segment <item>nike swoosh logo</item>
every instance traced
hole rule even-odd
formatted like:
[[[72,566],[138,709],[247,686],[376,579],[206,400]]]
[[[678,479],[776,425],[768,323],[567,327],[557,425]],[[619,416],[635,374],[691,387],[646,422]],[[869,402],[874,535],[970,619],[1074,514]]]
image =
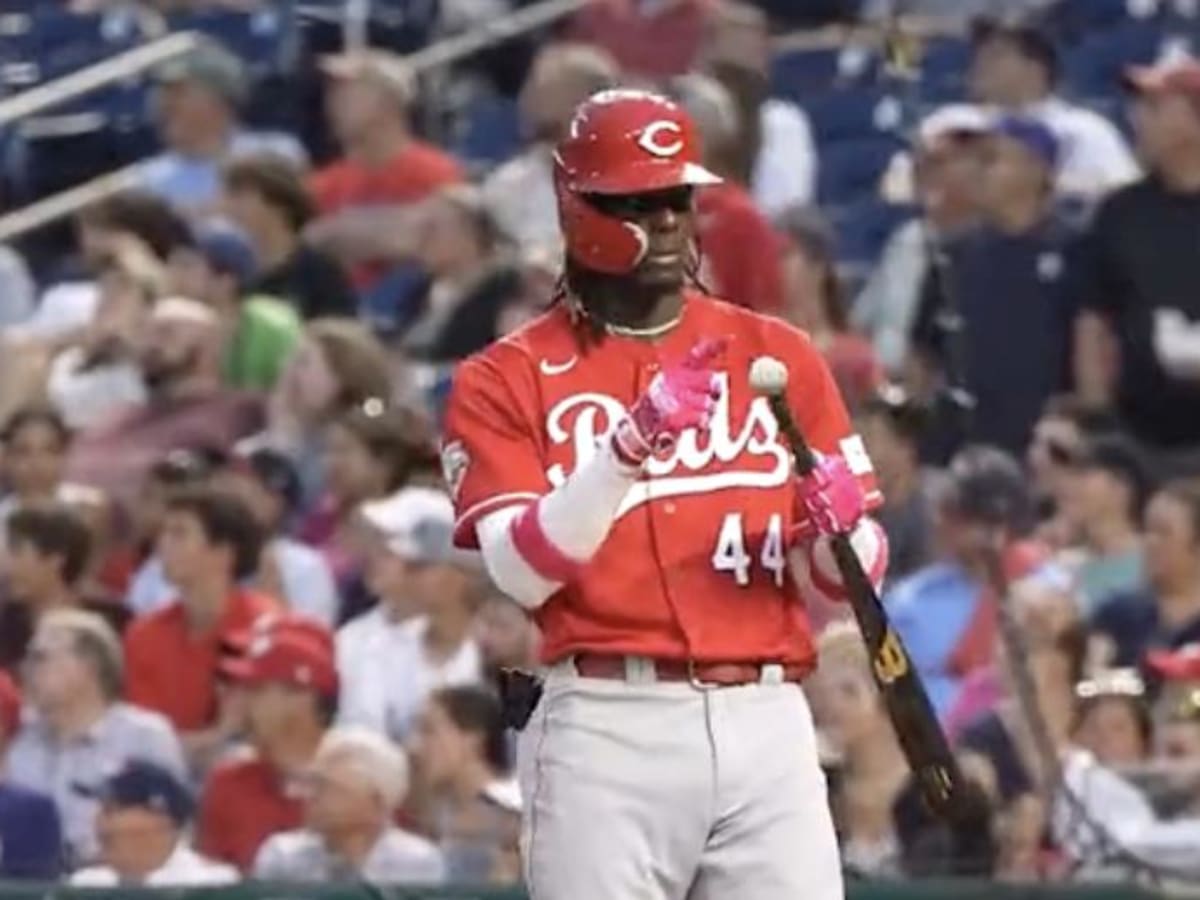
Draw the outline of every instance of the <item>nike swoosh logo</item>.
[[[544,359],[541,361],[539,366],[541,373],[547,376],[553,376],[563,374],[571,370],[577,364],[577,357],[573,356],[565,362],[558,364],[554,364]]]

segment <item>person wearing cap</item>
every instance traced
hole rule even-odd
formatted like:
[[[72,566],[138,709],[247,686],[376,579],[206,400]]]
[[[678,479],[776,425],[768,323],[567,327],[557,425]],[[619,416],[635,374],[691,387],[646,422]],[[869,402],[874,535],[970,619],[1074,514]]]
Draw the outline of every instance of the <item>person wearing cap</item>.
[[[558,244],[559,228],[554,199],[552,162],[553,146],[565,132],[577,105],[593,93],[616,86],[619,72],[616,62],[602,49],[589,44],[566,42],[549,42],[540,47],[531,64],[519,97],[519,110],[522,122],[532,141],[526,148],[488,174],[482,184],[484,201],[500,229],[523,249]]]
[[[338,684],[331,633],[321,623],[293,614],[263,617],[228,643],[232,654],[223,661],[219,672],[244,699],[246,744],[222,759],[210,772],[201,795],[196,840],[202,852],[247,871],[261,846],[272,834],[297,828],[303,823],[302,780],[336,711]]]
[[[409,766],[404,751],[373,730],[352,727],[332,729],[322,741],[305,779],[305,828],[273,835],[258,852],[252,871],[258,880],[290,883],[344,881],[388,885],[436,885],[445,881],[445,865],[440,851],[427,840],[393,825],[393,815],[408,794]]]
[[[1167,481],[1152,495],[1145,509],[1143,529],[1145,585],[1111,596],[1092,616],[1092,658],[1102,665],[1124,667],[1137,666],[1149,649],[1176,649],[1191,643],[1200,643],[1200,488],[1191,480]]]
[[[358,311],[358,299],[342,266],[329,255],[303,241],[302,232],[316,214],[314,202],[299,170],[286,159],[271,155],[256,155],[238,159],[228,164],[222,171],[223,194],[222,204],[229,217],[243,230],[253,247],[258,267],[246,284],[248,292],[282,298],[291,304],[304,320],[329,316],[355,316]]]
[[[1200,643],[1186,645],[1176,650],[1156,650],[1147,654],[1144,665],[1162,681],[1153,711],[1154,725],[1154,757],[1159,761],[1186,765],[1183,786],[1191,797],[1192,813],[1200,813],[1200,794],[1196,780],[1196,767],[1200,760]]]
[[[855,328],[871,337],[883,368],[896,379],[903,374],[910,355],[910,335],[921,300],[922,286],[935,262],[939,262],[945,242],[952,240],[978,222],[983,155],[982,150],[990,119],[982,108],[967,104],[951,104],[931,113],[920,123],[913,140],[913,189],[920,216],[898,226],[886,242],[879,260],[853,304],[849,317]]]
[[[148,393],[145,405],[121,409],[80,434],[72,448],[68,471],[75,480],[101,489],[121,500],[130,501],[152,463],[174,449],[227,446],[260,429],[263,411],[261,398],[254,394],[232,390],[222,385],[222,336],[219,317],[208,305],[190,298],[170,297],[155,302],[137,343],[135,360]]]
[[[26,656],[25,681],[28,711],[10,746],[5,763],[5,777],[14,783],[53,796],[62,825],[66,861],[77,864],[97,858],[96,800],[75,790],[76,784],[94,788],[114,769],[134,757],[153,761],[183,778],[186,768],[180,741],[167,720],[159,714],[121,702],[125,667],[119,638],[102,618],[92,613],[72,609],[49,612],[39,623]]]
[[[1093,754],[1102,765],[1120,769],[1144,764],[1150,753],[1154,729],[1146,696],[1146,686],[1139,672],[1133,669],[1100,669],[1076,684],[1077,721],[1072,733],[1075,743]]]
[[[1075,527],[1082,543],[1078,548],[1064,552],[1062,559],[1073,571],[1079,584],[1079,598],[1084,603],[1083,614],[1090,617],[1111,594],[1137,589],[1143,582],[1142,516],[1152,487],[1151,478],[1142,453],[1132,441],[1120,434],[1099,436],[1084,444],[1070,462],[1073,472],[1067,489],[1065,514]]]
[[[309,227],[307,238],[317,246],[330,251],[348,265],[355,264],[355,281],[360,290],[374,284],[383,272],[379,266],[374,266],[382,238],[387,246],[394,240],[393,230],[413,227],[403,208],[427,197],[436,189],[463,180],[462,169],[452,157],[412,134],[409,111],[416,98],[417,85],[413,74],[398,56],[370,49],[327,58],[322,64],[328,79],[326,109],[330,125],[344,156],[317,171],[308,183],[321,218]]]
[[[295,466],[286,454],[268,447],[238,447],[225,466],[217,475],[216,484],[242,499],[267,539],[261,551],[259,565],[250,582],[260,591],[283,601],[290,610],[310,617],[331,628],[336,624],[340,609],[340,595],[328,563],[318,550],[289,536],[288,527],[298,512],[302,501],[300,480]]]
[[[966,432],[970,441],[996,445],[1017,456],[1022,455],[1047,399],[1067,388],[1070,373],[1068,364],[1074,311],[1072,247],[1078,230],[1055,210],[1053,182],[1061,147],[1053,131],[1036,118],[1003,114],[994,120],[986,139],[981,185],[981,223],[947,245],[945,265],[935,278],[928,276],[912,334],[920,353],[964,387],[975,401]],[[958,323],[957,331],[946,328],[950,312]]]
[[[0,878],[51,881],[58,877],[63,859],[62,836],[59,816],[53,799],[45,793],[16,783],[3,775],[3,763],[11,742],[20,728],[22,711],[22,698],[17,684],[7,672],[0,670],[0,849]]]
[[[740,113],[730,91],[716,78],[697,72],[674,78],[669,86],[673,96],[693,117],[702,137],[702,165],[725,179],[697,195],[698,230],[697,239],[704,252],[701,271],[717,295],[765,314],[778,315],[784,313],[785,297],[784,273],[781,261],[784,245],[746,188],[735,180],[736,152],[742,136]]]
[[[220,165],[228,159],[257,152],[274,152],[303,164],[308,157],[296,139],[283,133],[246,131],[239,122],[239,109],[248,98],[249,83],[241,61],[216,40],[206,38],[190,53],[165,63],[154,73],[159,87],[156,106],[159,138],[165,150],[141,165],[137,174],[141,186],[165,199],[181,211],[198,216],[214,211],[220,196]]]
[[[482,658],[473,634],[474,617],[480,597],[479,573],[466,553],[452,549],[453,512],[450,499],[439,490],[409,486],[385,500],[363,504],[360,515],[373,532],[368,557],[367,584],[380,599],[376,608],[345,625],[337,634],[338,666],[343,678],[339,721],[344,724],[366,725],[401,740],[409,734],[428,695],[439,687],[477,683],[482,680]]]
[[[187,789],[172,772],[150,761],[133,758],[96,788],[79,788],[99,801],[96,829],[102,853],[99,864],[80,868],[70,876],[68,884],[78,888],[191,887],[226,885],[240,881],[240,875],[233,867],[207,859],[194,851],[186,843],[186,831],[193,813],[193,801]]]
[[[301,337],[303,324],[292,306],[278,298],[250,292],[249,286],[254,278],[257,264],[253,249],[244,234],[234,227],[218,222],[206,222],[194,228],[195,245],[177,249],[169,259],[171,288],[175,294],[203,302],[217,315],[223,343],[223,377],[226,385],[234,389],[263,391],[273,387]]]
[[[1094,200],[1137,179],[1139,168],[1118,128],[1100,114],[1070,102],[1056,93],[1059,70],[1058,50],[1046,30],[1030,17],[997,17],[993,15],[975,20],[971,29],[972,58],[967,84],[972,100],[1007,114],[1034,117],[1052,130],[1062,147],[1062,160],[1056,171],[1055,185],[1061,193]]]
[[[963,449],[950,461],[945,484],[938,492],[935,513],[935,539],[944,557],[891,585],[883,600],[893,624],[904,641],[916,668],[920,671],[934,708],[943,718],[949,714],[967,677],[993,663],[996,633],[995,599],[986,585],[992,549],[1000,552],[1000,563],[1009,578],[1014,580],[1042,569],[1049,553],[1027,538],[1033,526],[1033,505],[1025,475],[1015,459],[997,448],[975,445]]]
[[[1200,62],[1188,57],[1167,57],[1154,66],[1129,69],[1125,83],[1131,99],[1131,116],[1140,154],[1149,170],[1143,179],[1111,195],[1097,212],[1087,237],[1079,296],[1084,310],[1077,333],[1076,358],[1080,393],[1096,406],[1114,406],[1132,433],[1149,450],[1156,466],[1172,475],[1193,475],[1200,471],[1194,448],[1200,443],[1200,419],[1186,412],[1200,405],[1200,348],[1195,324],[1200,318],[1200,275],[1193,236],[1200,231]]]

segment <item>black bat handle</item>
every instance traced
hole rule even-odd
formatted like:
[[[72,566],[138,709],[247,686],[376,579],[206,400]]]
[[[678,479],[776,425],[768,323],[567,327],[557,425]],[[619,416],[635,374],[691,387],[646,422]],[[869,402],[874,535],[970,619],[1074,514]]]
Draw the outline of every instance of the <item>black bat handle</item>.
[[[795,422],[790,409],[783,394],[772,394],[767,397],[770,408],[791,449],[796,470],[801,475],[806,475],[816,467],[817,463],[815,455]]]

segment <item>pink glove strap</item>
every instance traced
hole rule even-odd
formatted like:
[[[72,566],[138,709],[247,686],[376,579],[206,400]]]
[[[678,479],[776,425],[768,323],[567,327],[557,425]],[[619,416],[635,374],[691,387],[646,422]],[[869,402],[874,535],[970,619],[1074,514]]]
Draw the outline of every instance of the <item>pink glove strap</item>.
[[[812,472],[796,481],[796,524],[793,530],[793,542],[810,540],[818,535],[825,534],[850,533],[863,516],[865,509],[865,498],[861,487],[841,456],[835,455],[822,458]]]

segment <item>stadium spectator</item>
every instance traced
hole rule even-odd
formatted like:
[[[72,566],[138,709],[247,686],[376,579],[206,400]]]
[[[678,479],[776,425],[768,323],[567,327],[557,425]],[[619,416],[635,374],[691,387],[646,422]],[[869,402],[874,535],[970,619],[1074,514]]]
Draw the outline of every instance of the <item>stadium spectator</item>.
[[[437,848],[424,839],[390,824],[393,812],[403,801],[408,789],[408,763],[403,751],[375,732],[366,729],[348,728],[331,730],[322,741],[309,774],[305,808],[306,828],[272,835],[258,852],[253,869],[255,878],[293,883],[344,880],[391,885],[415,884],[432,885],[444,881],[446,867]]]
[[[914,144],[914,192],[921,214],[894,230],[853,306],[851,317],[854,326],[871,337],[883,367],[894,377],[903,377],[913,387],[913,373],[906,371],[910,350],[910,334],[920,305],[922,284],[941,275],[944,245],[975,224],[978,220],[983,156],[981,150],[989,122],[984,110],[964,104],[950,104],[927,116],[918,127]],[[942,292],[948,287],[941,279],[934,286]]]
[[[336,708],[338,675],[335,669],[331,635],[322,625],[294,616],[282,616],[259,621],[247,636],[238,636],[243,655],[226,660],[221,670],[244,694],[247,745],[231,753],[213,769],[202,792],[196,842],[203,852],[248,871],[262,845],[271,835],[301,827],[303,819],[304,780]]]
[[[489,683],[498,686],[501,671],[508,668],[534,672],[538,667],[538,654],[540,638],[537,628],[521,606],[504,594],[492,592],[483,603],[476,621],[476,640],[480,649],[482,667]]]
[[[887,384],[861,405],[855,416],[856,425],[875,468],[885,503],[874,514],[888,536],[889,551],[888,582],[905,577],[931,562],[935,551],[933,540],[937,479],[934,473],[920,465],[919,446],[927,415],[926,410],[897,386]]]
[[[1117,128],[1097,112],[1069,102],[1055,92],[1060,69],[1058,55],[1052,38],[1043,30],[1028,21],[984,18],[975,21],[971,33],[973,54],[968,79],[970,93],[976,102],[996,107],[1004,113],[1036,117],[1053,131],[1062,148],[1061,164],[1057,167],[1055,184],[1060,193],[1095,199],[1138,178],[1139,168]]]
[[[132,759],[91,792],[100,805],[96,826],[101,852],[99,864],[80,869],[71,875],[68,884],[78,888],[189,887],[223,885],[237,882],[240,874],[230,866],[206,859],[187,846],[186,835],[194,804],[187,788],[174,773],[152,762]]]
[[[119,702],[124,677],[120,641],[110,627],[96,615],[78,610],[55,610],[40,621],[27,655],[27,701],[34,714],[24,720],[9,750],[5,773],[14,783],[43,792],[54,799],[62,821],[67,863],[77,865],[95,860],[99,848],[95,828],[96,801],[76,791],[76,786],[93,787],[132,757],[159,763],[182,779],[185,767],[181,746],[168,721],[160,715]]]
[[[83,587],[84,574],[90,559],[92,540],[86,521],[73,507],[56,502],[23,507],[11,516],[8,523],[8,544],[5,557],[5,602],[0,608],[0,665],[12,669],[24,658],[37,625],[48,614],[59,609],[86,608],[100,615],[119,633],[128,618],[127,612],[111,598],[87,594]]]
[[[555,295],[559,274],[562,270],[562,252],[557,246],[529,247],[521,253],[517,261],[518,279],[515,291],[499,311],[496,323],[497,337],[507,335],[544,312]]]
[[[691,69],[697,60],[706,25],[715,4],[707,0],[665,0],[651,4],[638,3],[633,0],[591,0],[573,19],[568,33],[572,39],[600,46],[613,56],[625,72],[649,80],[657,80],[681,74]]]
[[[1084,444],[1072,461],[1074,472],[1068,488],[1067,512],[1082,540],[1078,551],[1065,553],[1062,560],[1072,571],[1079,588],[1078,597],[1084,605],[1081,611],[1085,618],[1090,617],[1112,594],[1134,590],[1143,584],[1143,554],[1140,528],[1145,504],[1152,487],[1150,474],[1139,450],[1128,438],[1115,435],[1098,437]]]
[[[1133,92],[1132,117],[1139,149],[1150,172],[1140,181],[1112,194],[1099,210],[1091,228],[1083,270],[1086,280],[1079,293],[1088,312],[1080,321],[1076,351],[1081,393],[1093,403],[1112,403],[1135,437],[1166,455],[1157,462],[1182,475],[1195,473],[1194,448],[1200,441],[1200,421],[1179,411],[1192,408],[1200,401],[1194,321],[1200,317],[1200,277],[1196,266],[1195,245],[1185,237],[1200,230],[1200,63],[1186,58],[1155,67],[1130,70],[1128,85]],[[1102,376],[1113,369],[1113,343],[1117,345],[1115,382]]]
[[[1148,649],[1177,648],[1200,641],[1200,488],[1189,481],[1173,481],[1166,484],[1154,494],[1146,507],[1144,527],[1144,563],[1146,587],[1115,595],[1096,611],[1091,622],[1094,659],[1102,665],[1124,667],[1139,665]]]
[[[476,686],[444,687],[431,696],[420,718],[413,745],[414,766],[423,790],[425,833],[432,835],[443,853],[450,882],[475,884],[516,882],[506,877],[512,870],[520,824],[521,792],[511,773],[510,747],[499,699],[488,690]]]
[[[364,401],[361,407],[344,413],[329,424],[324,451],[325,494],[300,524],[299,538],[323,551],[339,584],[345,584],[357,568],[356,536],[359,506],[367,501],[384,499],[407,484],[415,471],[438,466],[432,435],[423,416],[412,409],[386,406],[378,397]]]
[[[163,608],[174,600],[176,592],[163,572],[161,560],[155,550],[165,517],[167,499],[175,490],[203,483],[211,474],[214,462],[206,453],[189,450],[176,450],[168,453],[152,466],[141,486],[130,511],[131,525],[130,547],[137,564],[125,596],[125,606],[136,617]]]
[[[541,47],[532,63],[519,97],[521,119],[531,139],[530,145],[486,176],[482,185],[484,201],[501,232],[524,249],[557,244],[560,240],[556,201],[554,192],[552,157],[553,147],[565,132],[579,103],[594,93],[617,86],[619,70],[614,60],[600,48],[578,43],[550,43]]]
[[[256,263],[253,249],[243,234],[219,223],[198,225],[195,231],[195,246],[176,250],[170,260],[172,292],[180,296],[203,302],[218,315],[223,343],[222,363],[224,382],[230,387],[248,390],[268,390],[274,385],[303,334],[301,320],[291,305],[275,297],[248,293]]]
[[[153,305],[166,291],[166,271],[142,244],[131,241],[121,244],[95,266],[98,300],[94,316],[79,336],[64,347],[49,360],[45,392],[49,400],[73,428],[82,430],[94,427],[124,410],[145,403],[147,392],[136,359],[137,345]]]
[[[187,55],[162,65],[155,74],[158,84],[157,108],[159,136],[165,150],[143,164],[138,174],[140,184],[190,216],[199,217],[216,212],[220,195],[220,166],[230,158],[262,152],[274,152],[301,163],[306,159],[305,151],[292,136],[278,133],[259,133],[244,129],[238,120],[238,109],[246,101],[249,84],[241,61],[218,42],[207,39]]]
[[[299,468],[306,507],[314,499],[324,481],[322,463],[325,427],[329,421],[372,400],[390,401],[396,393],[392,368],[386,351],[370,331],[357,322],[335,319],[319,319],[307,324],[304,337],[290,359],[270,399],[268,410],[268,429],[260,439],[289,455]]]
[[[240,498],[267,539],[261,552],[258,568],[249,583],[264,594],[281,599],[290,611],[308,616],[331,628],[336,623],[339,612],[339,597],[333,577],[325,560],[317,550],[288,536],[287,529],[299,507],[301,487],[296,469],[286,455],[266,447],[235,451],[227,467],[217,474],[215,484]]]
[[[1100,764],[1117,770],[1132,768],[1144,763],[1150,754],[1154,730],[1145,695],[1145,685],[1136,670],[1101,670],[1076,685],[1075,693],[1079,718],[1073,733],[1073,740],[1080,747],[1093,754]]]
[[[411,733],[420,710],[435,688],[481,682],[481,655],[471,631],[480,593],[476,575],[451,544],[453,513],[449,499],[443,492],[423,487],[408,487],[383,500],[362,505],[360,514],[373,532],[369,553],[368,585],[379,598],[377,607],[344,626],[337,634],[338,667],[343,679],[339,721],[345,724],[364,725],[401,740]]]
[[[928,276],[912,339],[968,390],[974,402],[967,430],[970,440],[997,445],[1016,456],[1022,455],[1047,399],[1064,388],[1070,374],[1069,356],[1075,307],[1072,258],[1068,253],[1077,232],[1054,211],[1052,181],[1061,149],[1053,132],[1035,118],[1008,116],[997,120],[986,142],[981,204],[983,223],[947,246],[947,291],[940,290],[941,279]],[[946,327],[947,313],[955,313],[962,325],[954,331]],[[1024,348],[1019,356],[1012,353],[1014,345]]]
[[[407,222],[403,209],[397,220],[396,209],[426,198],[438,188],[462,180],[460,165],[438,148],[413,136],[409,121],[409,110],[416,97],[413,75],[401,60],[386,53],[371,51],[332,57],[324,60],[324,69],[331,80],[325,103],[332,129],[345,156],[314,173],[309,186],[322,218],[308,227],[308,239],[354,268],[356,285],[363,290],[376,282],[383,271],[376,263],[381,239],[387,243]]]
[[[232,445],[237,439],[254,431],[262,414],[257,397],[221,388],[221,338],[217,315],[201,302],[172,297],[156,303],[138,349],[138,364],[148,391],[147,405],[124,412],[79,435],[73,447],[68,472],[81,482],[99,487],[115,497],[129,499],[153,463],[171,449]]]
[[[1183,814],[1200,815],[1200,787],[1196,780],[1196,767],[1200,754],[1200,644],[1190,644],[1173,651],[1152,651],[1146,658],[1147,667],[1162,681],[1152,714],[1154,722],[1153,755],[1156,762],[1182,767],[1182,771],[1170,774],[1170,786],[1177,795],[1176,808],[1183,807]]]
[[[671,81],[671,91],[678,101],[690,114],[700,133],[703,165],[725,181],[702,187],[695,194],[697,230],[696,237],[701,259],[701,279],[718,295],[762,313],[780,314],[784,306],[784,289],[779,240],[767,219],[756,207],[750,194],[734,180],[734,151],[740,128],[737,109],[731,96],[719,81],[705,75],[689,74]]]
[[[885,606],[925,683],[930,698],[940,717],[948,716],[966,677],[992,664],[996,633],[996,598],[986,584],[997,565],[1012,581],[1038,569],[1046,554],[1026,539],[1033,524],[1033,505],[1024,474],[1014,459],[994,447],[970,446],[956,455],[949,466],[947,482],[936,511],[935,539],[946,561],[936,562],[893,584],[885,597]]]
[[[784,294],[783,318],[807,332],[826,360],[848,407],[852,410],[875,392],[882,382],[882,371],[870,342],[850,329],[837,263],[835,235],[823,217],[813,208],[797,207],[784,212],[777,223],[784,237],[779,253],[782,259]]]
[[[1071,546],[1078,540],[1077,527],[1065,514],[1073,484],[1074,471],[1071,464],[1083,445],[1091,416],[1085,403],[1075,395],[1059,395],[1048,400],[1034,428],[1025,456],[1026,466],[1031,477],[1040,523],[1037,533],[1055,547]]]
[[[238,500],[211,487],[195,487],[169,497],[157,547],[166,577],[179,592],[177,601],[136,621],[127,631],[125,641],[127,664],[126,695],[132,703],[165,714],[180,732],[189,759],[199,768],[211,761],[211,754],[229,739],[225,718],[220,716],[215,681],[223,645],[235,633],[247,630],[256,618],[279,608],[275,599],[241,588],[237,582],[257,568],[262,536],[248,509]]]
[[[44,793],[16,784],[6,774],[0,777],[0,838],[4,851],[0,861],[0,878],[52,881],[59,875],[63,858],[61,829],[58,812],[52,799]],[[7,672],[0,671],[0,764],[5,759],[10,743],[20,727],[22,699],[17,684]]]
[[[0,500],[0,527],[15,513],[26,506],[51,501],[76,504],[90,498],[95,492],[83,486],[64,480],[63,473],[72,435],[62,417],[49,406],[31,405],[17,409],[9,418],[0,434],[0,443],[3,449],[2,471],[7,492]],[[0,528],[0,546],[6,541]]]
[[[858,629],[847,622],[828,625],[818,641],[819,667],[810,688],[817,723],[835,758],[830,801],[838,828],[844,868],[860,876],[880,877],[897,874],[898,848],[891,815],[892,806],[908,778],[908,768],[871,676],[870,661]]]
[[[809,121],[800,105],[787,97],[772,96],[770,80],[771,42],[767,18],[761,9],[747,3],[723,2],[714,5],[701,52],[703,69],[717,78],[733,96],[741,136],[731,158],[731,176],[750,189],[758,208],[773,219],[790,206],[814,202],[818,161]]]
[[[36,308],[36,288],[30,272],[23,259],[15,250],[5,245],[0,245],[0,332],[10,326],[22,324],[29,320]]]
[[[243,158],[230,164],[223,171],[223,209],[251,240],[258,266],[253,278],[247,280],[246,292],[281,298],[293,304],[304,320],[325,316],[354,316],[359,308],[357,298],[342,267],[332,258],[301,241],[301,233],[315,214],[314,204],[297,168],[285,158],[266,155]]]

